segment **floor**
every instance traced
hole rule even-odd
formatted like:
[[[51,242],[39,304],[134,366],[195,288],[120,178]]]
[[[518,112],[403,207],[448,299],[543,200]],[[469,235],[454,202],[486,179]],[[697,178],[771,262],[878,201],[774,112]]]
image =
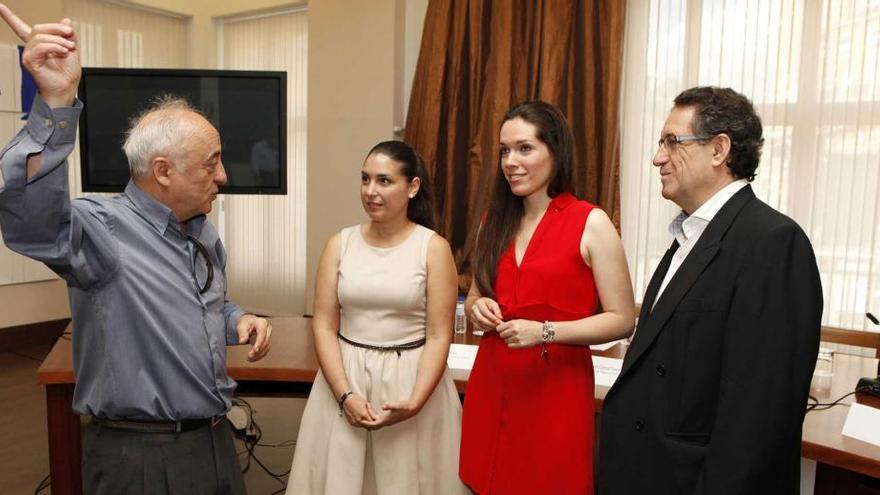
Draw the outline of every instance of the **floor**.
[[[0,422],[3,426],[0,430],[0,479],[3,480],[3,492],[10,494],[32,494],[49,471],[48,455],[45,398],[43,387],[36,382],[36,370],[49,349],[49,345],[18,348],[14,351],[0,352]]]
[[[38,345],[0,353],[0,421],[3,425],[0,432],[0,476],[2,483],[2,493],[6,495],[33,494],[49,472],[44,388],[36,382],[36,370],[50,349],[50,345]],[[306,400],[271,398],[246,398],[254,410],[254,417],[263,434],[260,444],[255,450],[256,457],[271,471],[277,474],[286,472],[290,468],[300,417]],[[262,469],[257,462],[253,460],[245,476],[249,494],[264,495],[278,492],[283,493],[284,483],[273,478]],[[247,457],[243,444],[239,442],[242,465]],[[51,493],[49,489],[44,489],[41,494]]]

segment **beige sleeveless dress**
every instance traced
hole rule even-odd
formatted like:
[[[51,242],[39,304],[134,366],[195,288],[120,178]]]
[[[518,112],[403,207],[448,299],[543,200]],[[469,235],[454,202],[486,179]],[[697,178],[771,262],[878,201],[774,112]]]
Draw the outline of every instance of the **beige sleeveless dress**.
[[[303,415],[286,494],[353,495],[357,494],[412,495],[469,493],[457,476],[461,425],[461,404],[448,368],[427,402],[417,415],[403,422],[374,431],[352,426],[339,413],[337,402],[322,373],[318,372]],[[341,256],[338,274],[338,294],[340,305],[340,334],[352,341],[375,346],[387,346],[413,342],[425,337],[426,315],[427,250],[433,231],[419,225],[400,245],[388,248],[371,247],[363,239],[359,225],[341,231]],[[383,403],[408,399],[415,383],[422,347],[398,352],[373,350],[354,346],[339,340],[343,364],[351,389],[366,398],[378,413]]]

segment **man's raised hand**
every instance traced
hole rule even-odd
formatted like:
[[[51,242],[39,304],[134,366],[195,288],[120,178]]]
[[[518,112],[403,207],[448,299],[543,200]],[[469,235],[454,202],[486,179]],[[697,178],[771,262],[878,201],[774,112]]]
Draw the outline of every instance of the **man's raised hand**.
[[[31,27],[19,18],[5,4],[0,4],[0,16],[26,45],[22,58],[23,64],[33,77],[42,98],[51,107],[70,106],[74,101],[81,74],[81,70],[75,34],[69,19],[62,19],[59,23],[47,24],[38,24]]]

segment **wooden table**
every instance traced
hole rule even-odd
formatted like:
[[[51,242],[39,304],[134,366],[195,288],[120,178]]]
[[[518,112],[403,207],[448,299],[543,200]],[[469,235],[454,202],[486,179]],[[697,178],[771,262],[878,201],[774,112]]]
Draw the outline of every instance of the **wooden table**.
[[[311,320],[302,318],[276,318],[272,320],[273,328],[272,350],[266,358],[254,363],[246,361],[247,346],[228,347],[227,363],[229,375],[239,383],[236,394],[268,396],[307,397],[319,366],[313,352],[313,338],[310,330]],[[50,468],[53,494],[81,494],[80,460],[81,456],[80,417],[71,411],[74,383],[70,337],[59,339],[38,370],[38,381],[46,386]],[[842,472],[880,478],[880,447],[839,435],[852,399],[848,398],[843,405],[824,411],[815,411],[807,414],[804,427],[802,456],[817,461],[817,493],[832,493],[822,491],[820,481],[833,485],[839,481]],[[877,359],[856,357],[838,354],[835,358],[837,369],[829,398],[836,398],[853,389],[859,376],[871,376],[877,368]],[[451,370],[459,393],[464,392],[469,374],[467,370]],[[477,344],[480,338],[469,334],[455,336],[455,343]],[[598,385],[595,392],[598,411],[609,388]],[[618,358],[621,351],[617,347],[596,354]]]
[[[807,413],[803,424],[802,447],[802,457],[817,461],[815,494],[833,494],[880,493],[880,447],[841,435],[842,429],[854,397],[850,396],[839,405],[826,410],[818,410]],[[823,397],[817,397],[821,403],[828,403],[854,390],[859,378],[875,375],[879,359],[837,353],[834,358],[836,369],[830,392]],[[859,401],[874,407],[880,407],[880,399],[859,395]],[[867,484],[872,486],[873,490],[859,491],[859,486]]]

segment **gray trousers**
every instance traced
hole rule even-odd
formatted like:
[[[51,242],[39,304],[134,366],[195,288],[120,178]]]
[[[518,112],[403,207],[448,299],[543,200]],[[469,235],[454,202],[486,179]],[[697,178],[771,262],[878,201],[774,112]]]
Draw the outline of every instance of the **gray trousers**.
[[[214,495],[222,494],[245,495],[246,490],[237,457],[229,423],[224,420],[215,425],[176,434],[131,432],[98,427],[94,422],[88,425],[84,434],[82,464],[83,493],[90,495]]]

